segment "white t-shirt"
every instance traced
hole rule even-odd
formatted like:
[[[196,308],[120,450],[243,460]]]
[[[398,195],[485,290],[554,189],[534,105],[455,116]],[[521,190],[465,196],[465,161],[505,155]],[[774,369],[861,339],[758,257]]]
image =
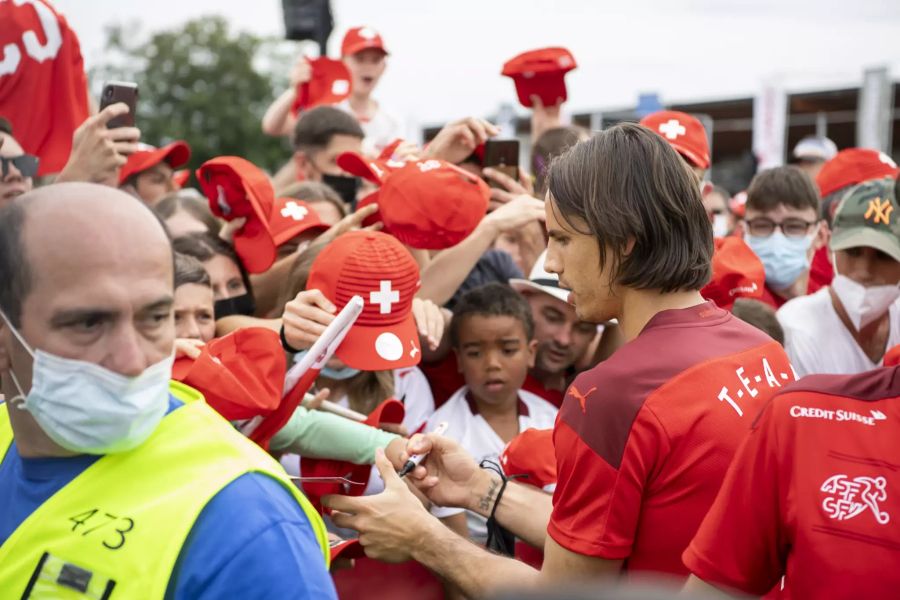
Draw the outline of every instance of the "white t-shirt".
[[[416,367],[394,369],[394,398],[403,399],[406,409],[403,424],[411,435],[423,429],[428,419],[434,412],[434,401],[431,389],[423,373]],[[284,454],[280,461],[289,475],[300,476],[299,465],[299,456],[295,454]],[[383,481],[374,466],[364,495],[379,494],[384,488]],[[349,401],[346,395],[331,400],[349,409]]]
[[[365,134],[363,142],[363,153],[369,155],[377,155],[385,147],[398,138],[404,138],[405,134],[403,126],[398,118],[384,110],[380,104],[371,119],[363,120],[354,112],[348,98],[335,106],[354,116],[358,119]]]
[[[486,459],[492,459],[499,462],[499,457],[506,445],[503,441],[478,412],[477,406],[467,398],[468,389],[465,385],[452,395],[449,400],[434,413],[426,426],[426,431],[431,431],[441,422],[445,421],[449,424],[445,436],[455,440],[472,455],[477,464]],[[519,432],[530,428],[539,429],[548,429],[554,426],[557,414],[557,408],[549,402],[534,394],[520,389],[519,394]],[[468,512],[467,517],[470,538],[477,543],[484,544],[487,536],[486,519],[477,514]],[[440,518],[444,518],[463,512],[465,509],[440,507],[434,506],[431,513]]]
[[[782,306],[776,314],[785,334],[785,350],[799,377],[814,374],[856,374],[877,368],[880,364],[873,363],[859,346],[848,329],[842,322],[833,306],[828,288],[823,288],[813,294],[792,299]],[[900,342],[900,300],[893,303],[889,309],[890,330],[887,345],[888,349]]]

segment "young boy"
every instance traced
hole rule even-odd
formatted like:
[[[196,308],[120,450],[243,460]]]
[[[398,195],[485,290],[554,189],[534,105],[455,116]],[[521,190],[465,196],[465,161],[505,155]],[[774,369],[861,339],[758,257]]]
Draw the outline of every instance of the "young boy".
[[[766,283],[761,300],[777,309],[792,298],[815,292],[819,289],[810,279],[810,266],[813,255],[828,242],[828,226],[819,216],[819,196],[812,182],[806,174],[791,165],[759,172],[752,180],[747,195],[746,213],[743,224],[745,241],[757,255],[765,267]]]
[[[509,286],[493,283],[469,291],[463,296],[455,308],[450,328],[450,340],[466,383],[430,419],[426,429],[431,432],[440,422],[448,422],[447,435],[453,438],[479,462],[486,459],[497,461],[506,444],[525,429],[551,429],[558,410],[543,398],[521,389],[529,369],[534,365],[537,343],[534,339],[534,324],[529,303]],[[479,515],[456,508],[435,507],[432,512],[456,531],[463,533],[462,515],[466,513],[468,534],[474,541],[484,544],[487,537],[486,520]]]

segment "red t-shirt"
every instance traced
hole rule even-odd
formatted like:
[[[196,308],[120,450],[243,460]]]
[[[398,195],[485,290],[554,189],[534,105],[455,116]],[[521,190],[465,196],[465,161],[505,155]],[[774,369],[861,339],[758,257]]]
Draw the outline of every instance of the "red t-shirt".
[[[688,568],[702,580],[760,596],[776,587],[771,596],[786,598],[900,598],[900,452],[900,366],[848,376],[823,375],[807,377],[780,393],[760,415],[736,456],[714,505],[683,557]],[[779,592],[782,575],[786,586]]]
[[[0,55],[0,114],[11,122],[14,135],[26,151],[40,158],[39,175],[61,171],[71,151],[73,131],[88,117],[87,83],[77,37],[69,27],[64,17],[60,15],[44,0],[27,0],[23,2],[0,2],[0,49],[5,49]]]
[[[688,573],[680,558],[713,501],[737,447],[767,399],[795,377],[782,347],[763,333],[709,302],[688,309],[663,311],[652,318],[638,337],[618,350],[611,358],[580,375],[568,390],[553,436],[559,474],[548,532],[557,543],[575,553],[609,559],[627,559],[626,570],[663,572],[687,577]]]

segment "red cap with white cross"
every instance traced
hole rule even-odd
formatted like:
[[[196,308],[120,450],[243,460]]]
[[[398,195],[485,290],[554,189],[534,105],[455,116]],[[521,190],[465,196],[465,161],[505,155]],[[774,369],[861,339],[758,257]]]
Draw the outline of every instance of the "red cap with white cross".
[[[365,301],[364,309],[335,353],[336,357],[352,368],[369,371],[394,369],[417,365],[422,357],[418,334],[411,308],[413,298],[420,285],[419,268],[409,251],[394,237],[384,233],[368,231],[353,231],[342,235],[326,246],[313,262],[307,284],[307,289],[318,289],[334,304],[339,312],[353,296],[358,295]]]
[[[304,201],[291,198],[276,198],[273,203],[272,210],[269,220],[269,227],[274,243],[278,247],[305,232],[312,231],[319,233],[323,232],[330,227],[321,221],[314,209]]]
[[[704,169],[710,168],[710,156],[709,143],[705,128],[699,120],[688,114],[676,111],[658,111],[642,118],[640,124],[652,130],[660,135],[680,154],[692,165]]]

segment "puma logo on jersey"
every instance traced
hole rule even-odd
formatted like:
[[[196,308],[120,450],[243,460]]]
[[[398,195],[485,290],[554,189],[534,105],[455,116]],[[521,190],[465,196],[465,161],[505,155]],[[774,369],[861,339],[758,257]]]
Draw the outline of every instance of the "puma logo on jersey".
[[[598,388],[593,387],[584,394],[581,393],[575,386],[576,385],[571,385],[569,388],[568,394],[572,396],[578,400],[580,406],[583,413],[586,413],[586,399]]]

